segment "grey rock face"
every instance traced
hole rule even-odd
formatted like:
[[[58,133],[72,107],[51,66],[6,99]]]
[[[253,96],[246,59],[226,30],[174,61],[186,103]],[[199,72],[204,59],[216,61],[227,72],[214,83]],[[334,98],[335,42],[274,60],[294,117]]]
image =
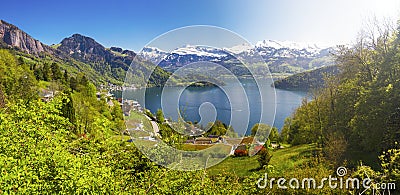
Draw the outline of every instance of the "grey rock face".
[[[42,52],[50,52],[53,50],[48,46],[43,44],[39,41],[33,38],[15,26],[6,22],[2,20],[0,20],[0,41],[4,42],[5,44],[9,46],[18,48],[23,51],[30,54],[38,54]]]

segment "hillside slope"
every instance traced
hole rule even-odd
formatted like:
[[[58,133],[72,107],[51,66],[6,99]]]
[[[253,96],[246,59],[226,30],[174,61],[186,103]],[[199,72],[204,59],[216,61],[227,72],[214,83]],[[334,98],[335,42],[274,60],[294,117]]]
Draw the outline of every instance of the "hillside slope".
[[[324,86],[324,77],[330,75],[335,75],[339,72],[337,66],[327,66],[325,67],[320,68],[310,71],[308,71],[292,75],[283,79],[278,80],[274,82],[275,87],[279,89],[294,90],[304,90],[315,89],[320,88]]]

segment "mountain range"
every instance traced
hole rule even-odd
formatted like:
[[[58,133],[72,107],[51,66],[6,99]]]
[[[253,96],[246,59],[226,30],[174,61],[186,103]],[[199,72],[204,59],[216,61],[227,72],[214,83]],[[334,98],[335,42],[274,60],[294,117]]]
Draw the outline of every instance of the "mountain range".
[[[14,50],[19,56],[23,56],[27,60],[39,64],[50,60],[59,63],[61,68],[72,74],[76,74],[83,72],[92,80],[98,83],[109,83],[122,85],[127,71],[136,55],[140,55],[144,59],[149,61],[141,63],[132,71],[134,75],[134,79],[141,80],[144,72],[151,70],[150,62],[157,62],[158,66],[152,75],[151,81],[153,85],[161,85],[166,81],[173,71],[189,63],[201,61],[214,62],[220,64],[233,72],[236,76],[242,76],[250,74],[247,70],[236,57],[250,59],[261,56],[268,65],[269,69],[260,69],[257,73],[262,76],[270,72],[275,73],[297,73],[333,64],[329,53],[333,48],[321,48],[311,44],[307,45],[290,42],[282,42],[269,40],[258,42],[255,46],[245,45],[240,45],[230,48],[213,48],[202,46],[198,46],[186,45],[169,52],[164,51],[158,48],[150,47],[143,48],[138,54],[133,51],[127,50],[117,47],[106,48],[92,38],[84,36],[79,34],[75,34],[62,40],[59,44],[47,45],[35,39],[28,34],[17,27],[0,19],[0,47]]]
[[[287,41],[283,42],[270,40],[259,41],[255,46],[245,45],[240,45],[230,48],[214,48],[203,46],[199,46],[185,45],[169,52],[167,52],[155,47],[144,47],[138,54],[144,58],[148,59],[155,63],[164,69],[172,72],[181,67],[189,63],[201,61],[215,62],[224,66],[239,76],[248,74],[245,68],[238,59],[244,58],[248,61],[258,62],[259,56],[267,63],[271,73],[287,73],[292,74],[306,71],[325,66],[332,65],[333,61],[329,53],[335,49],[333,47],[321,48],[312,44],[301,44]],[[266,74],[268,70],[260,71],[260,74]]]
[[[37,67],[43,66],[44,63],[50,63],[54,62],[58,63],[62,69],[66,70],[71,74],[75,75],[83,72],[86,76],[97,84],[105,84],[109,83],[118,85],[122,85],[125,77],[126,72],[130,66],[136,54],[135,52],[114,47],[110,48],[106,48],[91,38],[79,34],[75,34],[70,37],[64,39],[58,44],[48,46],[35,39],[25,32],[13,25],[0,19],[0,47],[12,50],[26,61],[33,64]],[[167,80],[170,74],[162,69],[157,67],[152,76],[152,80],[151,85],[159,85]],[[134,79],[142,79],[143,71],[149,71],[152,67],[145,63],[139,63],[133,73]],[[144,81],[138,81],[138,83],[144,83]]]

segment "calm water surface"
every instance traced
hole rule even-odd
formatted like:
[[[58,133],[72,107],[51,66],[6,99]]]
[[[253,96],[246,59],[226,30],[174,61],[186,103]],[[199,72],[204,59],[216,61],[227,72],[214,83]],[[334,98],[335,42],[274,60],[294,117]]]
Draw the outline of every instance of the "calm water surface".
[[[178,87],[166,87],[164,89],[160,87],[124,91],[124,99],[134,99],[138,101],[145,107],[154,113],[163,106],[163,111],[167,118],[177,119],[179,110],[185,120],[192,121],[201,121],[203,125],[215,118],[227,124],[231,124],[236,131],[241,133],[247,130],[248,135],[252,126],[260,121],[271,125],[272,124],[280,130],[283,126],[285,118],[291,115],[296,108],[300,106],[303,98],[307,96],[306,92],[296,91],[289,91],[271,88],[271,79],[265,79],[260,85],[260,90],[254,81],[249,79],[242,79],[240,83],[227,83],[223,88],[230,93],[225,93],[223,89],[214,86],[210,87],[186,87],[180,95],[182,88]],[[116,97],[121,97],[121,92],[115,93]],[[276,111],[274,117],[274,107],[276,104]],[[243,96],[243,89],[244,89],[246,96]],[[141,96],[145,93],[145,99]],[[263,98],[260,98],[260,91]],[[229,99],[227,94],[231,96]],[[214,117],[214,110],[216,112]],[[261,115],[262,110],[264,114]]]

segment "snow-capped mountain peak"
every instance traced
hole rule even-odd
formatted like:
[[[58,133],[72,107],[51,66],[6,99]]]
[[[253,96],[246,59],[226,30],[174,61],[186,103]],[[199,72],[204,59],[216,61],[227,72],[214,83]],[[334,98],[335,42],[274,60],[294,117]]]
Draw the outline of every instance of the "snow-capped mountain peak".
[[[151,47],[144,48],[138,55],[140,55],[168,71],[174,71],[180,67],[190,63],[204,61],[219,63],[225,66],[230,67],[236,71],[242,71],[242,68],[236,67],[239,59],[245,59],[256,62],[262,58],[266,62],[270,63],[269,67],[272,72],[297,72],[306,70],[331,64],[331,62],[327,56],[329,55],[329,48],[322,48],[315,44],[305,43],[299,43],[287,41],[264,40],[259,42],[254,46],[245,43],[228,48],[216,48],[199,45],[185,45],[175,49],[170,52],[163,51],[157,48]],[[312,62],[313,60],[323,58],[323,60]]]
[[[177,48],[170,53],[175,54],[177,54],[182,56],[185,55],[208,56],[209,57],[223,57],[227,55],[227,54],[220,49],[213,48],[205,46],[201,46],[185,45],[185,46]]]
[[[311,50],[321,50],[321,49],[318,45],[314,43],[298,42],[284,41],[268,40],[264,40],[256,43],[256,47],[269,47],[277,49],[288,48],[286,49],[304,50],[302,49]]]
[[[243,43],[243,44],[238,45],[228,48],[224,48],[224,50],[232,53],[237,54],[247,51],[249,51],[255,47],[253,46],[252,45],[247,43]]]
[[[138,54],[142,57],[155,63],[163,59],[167,56],[169,55],[169,53],[160,49],[156,47],[145,46]]]
[[[156,47],[147,46],[143,48],[142,51],[143,52],[156,52],[163,53],[167,53],[167,52]]]

